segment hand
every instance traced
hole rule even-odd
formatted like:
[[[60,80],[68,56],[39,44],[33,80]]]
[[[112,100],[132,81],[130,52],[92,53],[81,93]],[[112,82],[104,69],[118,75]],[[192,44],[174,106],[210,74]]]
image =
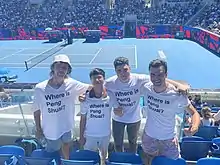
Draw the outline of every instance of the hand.
[[[184,130],[184,134],[187,136],[193,136],[197,131],[198,133],[198,127],[196,126],[190,126],[189,128],[185,128]]]
[[[178,139],[177,137],[174,137],[172,141],[175,145],[176,146],[180,145],[179,144]]]
[[[187,85],[182,85],[180,86],[179,86],[175,89],[180,93],[186,95],[190,92],[189,91],[190,87]]]
[[[35,136],[37,139],[40,139],[44,136],[43,131],[41,128],[40,129],[36,129]]]
[[[84,102],[86,98],[86,94],[84,93],[85,94],[81,94],[78,98],[79,102]]]
[[[80,147],[83,147],[84,146],[86,142],[86,138],[84,137],[80,137],[79,141],[80,145]]]
[[[114,114],[120,117],[123,116],[124,112],[123,114],[123,111],[121,107],[117,108],[114,108]]]

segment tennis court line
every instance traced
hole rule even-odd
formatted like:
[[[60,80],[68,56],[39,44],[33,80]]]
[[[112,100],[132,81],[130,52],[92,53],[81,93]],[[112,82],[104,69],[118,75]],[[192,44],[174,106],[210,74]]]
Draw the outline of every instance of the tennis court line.
[[[65,53],[69,56],[93,56],[97,54],[71,54]]]
[[[135,62],[135,66],[137,70],[138,67],[138,63],[137,50],[136,46],[135,44],[134,50]]]
[[[91,63],[93,64],[85,63],[71,63],[72,67],[79,68],[87,68],[91,69],[93,67],[97,67],[97,66],[101,67],[105,69],[113,69],[113,64],[109,62],[107,63]],[[21,68],[25,69],[26,67],[22,64],[24,63],[0,63],[1,66],[5,66],[5,67],[7,66],[9,68]],[[35,67],[36,68],[42,68],[42,69],[44,68],[49,69],[49,68],[51,64],[52,63],[42,63]],[[131,68],[136,69],[136,65],[134,64],[130,64]]]
[[[18,53],[23,51],[25,49],[22,49],[14,53],[1,58],[0,57],[0,61],[12,56],[18,54]]]
[[[43,48],[29,47],[31,48],[26,47],[22,48],[21,47],[15,48],[1,48],[0,46],[0,50],[4,50],[2,51],[7,50],[18,50],[19,49],[30,50],[28,49],[33,50],[41,50],[42,51],[48,49],[48,47]]]
[[[39,53],[32,54],[29,54],[25,53],[27,54],[23,53],[25,54],[15,54],[18,56],[35,56]]]
[[[95,59],[102,50],[102,48],[99,48],[99,49],[96,53],[92,59],[89,63],[90,64],[92,64]]]
[[[131,49],[135,47],[135,45],[111,45],[105,46],[105,45],[102,47],[100,48],[109,48],[113,47],[117,49],[118,48]]]
[[[63,53],[69,56],[93,56],[96,54],[73,54]],[[15,55],[21,56],[33,56],[34,57],[35,56],[40,54],[38,53],[33,54],[29,54],[25,53],[27,54],[17,54]],[[31,58],[33,58],[31,57],[29,57]]]
[[[165,54],[163,50],[159,50],[158,53],[158,58],[163,60],[166,61],[167,60],[167,56]]]

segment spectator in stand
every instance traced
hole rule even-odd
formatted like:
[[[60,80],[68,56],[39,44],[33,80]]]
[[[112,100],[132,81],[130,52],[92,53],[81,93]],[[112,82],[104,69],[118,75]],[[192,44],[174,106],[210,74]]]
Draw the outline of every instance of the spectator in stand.
[[[201,113],[202,116],[201,121],[201,125],[204,126],[214,126],[215,124],[215,119],[213,117],[211,110],[212,109],[207,106],[206,106],[202,108]]]
[[[193,102],[194,102],[194,106],[196,107],[200,107],[202,104],[201,95],[195,95]]]
[[[216,0],[215,2],[210,5],[211,6],[206,7],[205,11],[203,11],[203,15],[202,13],[198,19],[197,17],[197,20],[191,25],[196,26],[198,26],[202,28],[206,29],[215,33],[220,34],[220,1],[218,1]]]

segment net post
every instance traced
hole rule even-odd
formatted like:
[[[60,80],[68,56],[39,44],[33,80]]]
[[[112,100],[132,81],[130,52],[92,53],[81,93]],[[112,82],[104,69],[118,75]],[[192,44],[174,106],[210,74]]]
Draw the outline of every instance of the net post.
[[[29,70],[28,66],[27,61],[25,61],[25,66],[27,72]]]

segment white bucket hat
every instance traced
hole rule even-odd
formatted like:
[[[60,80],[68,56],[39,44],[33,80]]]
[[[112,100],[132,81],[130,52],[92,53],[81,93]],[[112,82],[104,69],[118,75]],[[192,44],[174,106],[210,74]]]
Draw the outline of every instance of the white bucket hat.
[[[57,55],[54,57],[53,64],[56,62],[61,62],[69,64],[70,68],[71,67],[71,63],[69,57],[67,55],[63,54],[58,54],[60,55]]]

